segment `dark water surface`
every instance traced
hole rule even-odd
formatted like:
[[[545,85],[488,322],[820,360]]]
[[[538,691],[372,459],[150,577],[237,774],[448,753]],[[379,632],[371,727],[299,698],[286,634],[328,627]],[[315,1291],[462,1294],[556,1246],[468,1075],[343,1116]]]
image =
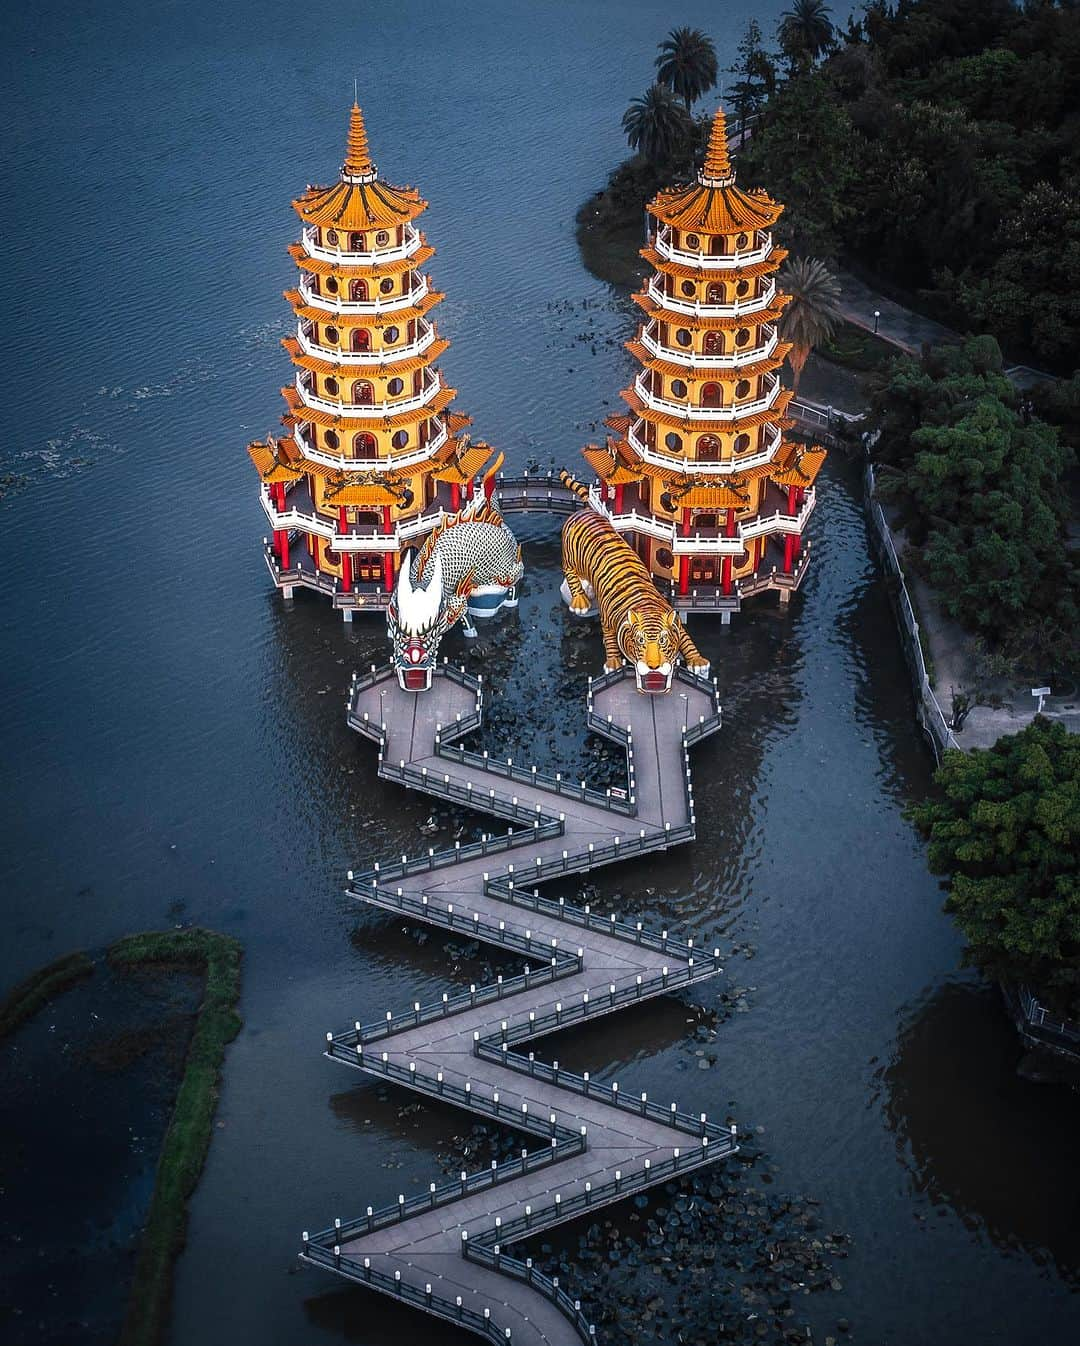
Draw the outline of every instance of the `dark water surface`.
[[[294,1267],[300,1231],[418,1188],[462,1119],[430,1108],[417,1120],[320,1057],[324,1031],[442,991],[452,974],[434,941],[422,946],[341,896],[344,871],[375,855],[439,842],[421,831],[431,806],[375,781],[373,753],[345,730],[342,700],[352,667],[385,657],[378,624],[346,626],[317,600],[285,607],[269,587],[257,546],[265,527],[243,443],[275,425],[284,381],[292,193],[337,171],[355,73],[382,171],[424,189],[443,329],[454,343],[442,364],[477,426],[518,467],[531,455],[572,464],[627,380],[636,307],[583,270],[573,240],[573,212],[623,153],[617,117],[647,82],[654,45],[672,22],[700,23],[718,37],[725,62],[752,12],[770,24],[782,3],[687,4],[668,15],[645,3],[340,7],[332,14],[288,4],[158,3],[141,6],[25,5],[9,20],[4,145],[8,176],[7,432],[0,444],[0,469],[27,479],[3,506],[7,544],[2,680],[7,848],[3,984],[63,952],[169,922],[204,921],[245,941],[244,1033],[230,1048],[220,1119],[178,1274],[173,1340],[181,1346],[459,1339],[399,1309]],[[869,558],[854,476],[834,464],[812,526],[817,563],[790,616],[758,604],[730,630],[694,628],[721,678],[726,729],[696,755],[701,841],[669,857],[599,876],[600,892],[655,920],[752,944],[757,956],[730,960],[728,987],[746,987],[746,1009],[720,1025],[713,1068],[699,1071],[682,1006],[585,1037],[592,1065],[653,1094],[761,1126],[780,1186],[821,1200],[823,1222],[855,1237],[842,1291],[804,1309],[823,1333],[845,1315],[862,1342],[1061,1344],[1077,1339],[1078,1107],[1065,1095],[1014,1078],[1017,1047],[992,995],[958,972],[959,947],[902,807],[927,788],[931,762],[918,734],[882,581]],[[581,729],[585,671],[599,662],[599,642],[572,632],[556,598],[558,552],[551,526],[524,526],[529,575],[520,613],[484,642],[495,701],[487,744],[577,771],[594,760]],[[694,993],[718,1004],[722,986]]]

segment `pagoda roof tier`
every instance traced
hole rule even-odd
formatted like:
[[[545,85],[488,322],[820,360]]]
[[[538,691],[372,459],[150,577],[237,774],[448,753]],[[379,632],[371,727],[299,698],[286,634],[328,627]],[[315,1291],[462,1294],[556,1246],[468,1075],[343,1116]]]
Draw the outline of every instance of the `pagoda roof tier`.
[[[790,446],[795,450],[794,456],[779,470],[773,473],[771,479],[779,486],[787,486],[808,487],[813,485],[827,455],[827,450],[819,445],[805,446],[796,443]]]
[[[446,441],[417,462],[414,450],[401,454],[392,454],[380,462],[379,471],[394,480],[404,482],[413,476],[434,472],[463,472],[462,479],[480,469],[490,456],[491,448],[485,444],[470,445],[468,437],[461,433],[471,422],[471,418],[463,414],[450,414],[445,418],[448,432]],[[290,435],[267,444],[255,443],[249,445],[249,454],[265,481],[296,480],[304,475],[331,480],[372,471],[371,460],[352,468],[336,466],[307,457],[302,442]],[[397,465],[404,458],[410,459],[404,466]]]
[[[351,264],[344,262],[332,262],[312,257],[306,250],[303,244],[296,243],[289,246],[287,250],[300,269],[314,274],[346,278],[376,278],[403,273],[417,269],[433,257],[436,250],[429,245],[423,245],[407,258],[364,264]]]
[[[339,181],[331,186],[310,186],[291,204],[306,223],[352,230],[361,230],[377,226],[393,226],[417,218],[427,207],[427,203],[412,187],[397,187],[379,180],[378,171],[371,158],[362,114],[355,102],[351,110],[346,156]]]
[[[783,364],[791,348],[791,343],[778,343],[772,355],[754,363],[733,368],[717,368],[713,366],[689,366],[664,360],[656,356],[638,339],[624,343],[625,347],[645,368],[656,371],[668,377],[694,381],[709,381],[725,384],[733,384],[743,378],[752,378],[772,372]]]
[[[449,347],[449,341],[438,337],[420,355],[408,357],[399,361],[373,361],[369,363],[353,362],[346,364],[308,355],[295,337],[285,337],[281,342],[295,365],[318,374],[338,376],[347,380],[378,375],[388,376],[408,374],[427,367],[440,357]]]
[[[807,487],[812,485],[826,456],[826,451],[819,446],[807,447],[795,441],[781,443],[772,462],[752,466],[721,476],[695,471],[696,464],[690,459],[678,467],[665,468],[640,459],[626,439],[609,437],[605,448],[589,445],[583,454],[599,476],[608,484],[623,484],[647,478],[659,482],[664,488],[697,489],[709,496],[683,502],[694,507],[718,503],[717,494],[726,486],[736,493],[744,492],[747,483],[766,478],[778,485]],[[729,504],[744,503],[744,496],[738,495]]]
[[[656,410],[644,401],[633,386],[620,391],[620,395],[635,414],[645,420],[657,425],[676,426],[688,433],[729,433],[781,420],[794,393],[791,389],[781,388],[772,405],[764,410],[733,418],[679,417],[672,413]]]
[[[483,441],[478,441],[474,444],[470,443],[467,436],[463,436],[458,440],[448,441],[453,447],[453,452],[443,460],[441,466],[432,473],[436,480],[460,485],[476,476],[490,459],[495,449]]]
[[[792,297],[778,292],[774,296],[769,307],[738,315],[728,316],[717,316],[687,313],[665,308],[654,300],[648,292],[643,290],[633,294],[632,298],[645,312],[649,318],[663,321],[675,326],[699,330],[729,330],[775,322]]]
[[[711,280],[720,281],[729,279],[738,280],[771,274],[776,271],[789,254],[787,249],[776,247],[764,260],[741,267],[726,269],[722,271],[670,261],[652,246],[640,249],[640,256],[651,264],[655,270],[678,279]]]
[[[444,410],[456,395],[456,390],[443,385],[429,402],[409,412],[370,417],[358,417],[338,415],[305,405],[295,386],[286,386],[281,390],[292,416],[296,420],[350,433],[408,428]]]
[[[285,444],[294,445],[292,439],[268,439],[267,442],[255,441],[248,444],[248,453],[262,480],[267,483],[297,480],[305,475],[303,465],[298,465],[296,459],[284,449]]]
[[[760,188],[746,192],[735,186],[735,172],[730,162],[724,112],[719,108],[715,114],[705,161],[694,183],[660,191],[646,207],[655,218],[679,229],[724,235],[771,227],[785,209]]]
[[[446,297],[442,292],[430,291],[413,305],[374,313],[339,312],[311,305],[298,290],[289,290],[282,293],[299,318],[345,328],[358,327],[382,327],[400,324],[409,320],[423,317]]]

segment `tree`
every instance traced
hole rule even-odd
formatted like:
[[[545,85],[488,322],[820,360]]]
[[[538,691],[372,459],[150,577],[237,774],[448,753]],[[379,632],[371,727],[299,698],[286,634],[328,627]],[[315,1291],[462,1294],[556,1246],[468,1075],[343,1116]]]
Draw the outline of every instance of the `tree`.
[[[840,290],[837,279],[820,260],[813,258],[800,258],[787,261],[779,272],[778,281],[781,290],[791,295],[791,300],[780,318],[780,338],[793,344],[788,358],[794,375],[794,387],[797,392],[803,369],[812,350],[830,338],[840,318],[837,306]]]
[[[747,117],[757,110],[760,103],[775,92],[777,80],[776,67],[764,47],[761,29],[756,19],[751,19],[737,50],[739,58],[730,71],[737,77],[732,89],[732,93],[741,129],[745,127]]]
[[[688,113],[693,102],[716,85],[718,73],[717,55],[712,40],[702,31],[688,27],[672,29],[666,39],[657,47],[660,53],[656,59],[657,82],[682,99]]]
[[[794,0],[792,8],[782,14],[777,33],[781,48],[787,58],[792,71],[807,69],[834,44],[834,28],[830,17],[831,11],[823,0]]]
[[[622,125],[630,147],[641,154],[653,165],[669,164],[693,135],[693,123],[687,111],[668,89],[659,84],[653,84],[642,97],[633,100],[623,117]]]
[[[1064,726],[1039,715],[1023,732],[1003,737],[989,750],[947,752],[934,778],[940,794],[911,808],[908,814],[929,844],[930,869],[946,877],[946,910],[953,914],[968,943],[967,959],[995,978],[1028,984],[1066,1016],[1080,1017],[1080,736],[1069,734]]]

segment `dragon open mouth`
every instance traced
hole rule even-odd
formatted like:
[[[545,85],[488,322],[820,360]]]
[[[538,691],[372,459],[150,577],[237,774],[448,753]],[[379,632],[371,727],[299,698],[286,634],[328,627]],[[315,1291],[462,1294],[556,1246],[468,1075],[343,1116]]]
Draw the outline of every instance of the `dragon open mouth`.
[[[429,690],[431,674],[431,669],[415,668],[398,669],[399,680],[403,689],[413,691]]]

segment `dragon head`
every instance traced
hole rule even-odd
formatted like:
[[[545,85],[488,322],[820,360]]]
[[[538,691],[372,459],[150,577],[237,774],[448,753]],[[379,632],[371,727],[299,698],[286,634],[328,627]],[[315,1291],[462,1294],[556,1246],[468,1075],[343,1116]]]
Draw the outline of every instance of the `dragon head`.
[[[393,646],[393,659],[400,686],[405,690],[417,691],[430,689],[440,640],[461,616],[467,600],[453,592],[448,594],[444,591],[441,558],[436,554],[430,568],[426,585],[414,588],[412,572],[415,555],[410,551],[401,561],[398,583],[387,610],[388,633]]]

